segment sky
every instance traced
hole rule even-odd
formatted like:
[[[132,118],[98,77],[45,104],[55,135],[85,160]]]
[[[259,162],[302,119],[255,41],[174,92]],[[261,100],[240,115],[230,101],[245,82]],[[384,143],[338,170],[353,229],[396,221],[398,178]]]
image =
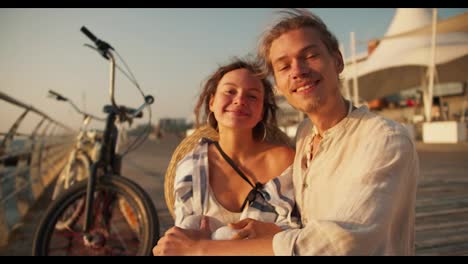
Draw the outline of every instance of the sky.
[[[128,65],[144,92],[155,96],[155,103],[151,106],[153,125],[161,118],[185,118],[193,121],[193,108],[200,92],[202,83],[218,66],[227,62],[234,56],[242,57],[255,52],[260,35],[277,15],[274,8],[187,8],[113,9],[97,8],[51,9],[6,8],[0,10],[0,91],[26,104],[31,105],[68,126],[78,130],[82,118],[67,104],[47,97],[48,90],[54,90],[73,100],[77,106],[92,114],[103,117],[102,106],[110,103],[108,92],[109,83],[109,66],[107,61],[94,51],[83,45],[92,42],[79,30],[84,25],[99,38],[111,44]],[[395,13],[396,8],[310,8],[309,10],[321,17],[345,48],[345,56],[350,57],[350,32],[355,32],[357,43],[357,54],[367,50],[366,40],[383,37]],[[133,108],[142,104],[142,98],[138,91],[121,73],[117,71],[116,86],[116,102]],[[0,132],[6,132],[23,110],[0,99]],[[438,8],[438,16],[442,19],[467,12],[468,8]],[[28,134],[39,120],[37,115],[29,114],[18,130]],[[103,127],[102,123],[94,122],[91,127]],[[147,122],[147,111],[143,120],[135,123]],[[123,67],[122,61],[117,63]]]

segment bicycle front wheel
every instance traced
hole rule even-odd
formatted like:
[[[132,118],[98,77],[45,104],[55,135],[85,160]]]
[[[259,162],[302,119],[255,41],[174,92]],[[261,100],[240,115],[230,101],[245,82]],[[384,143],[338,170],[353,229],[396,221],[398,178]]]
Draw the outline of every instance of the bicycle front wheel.
[[[35,233],[33,243],[33,255],[151,255],[152,249],[159,238],[159,222],[157,213],[150,198],[143,189],[133,182],[121,176],[112,175],[100,177],[97,181],[94,196],[94,202],[92,206],[93,216],[91,228],[86,234],[82,233],[85,220],[84,206],[86,197],[87,182],[81,182],[76,184],[59,196],[49,207],[40,221]],[[68,226],[63,226],[65,222]]]

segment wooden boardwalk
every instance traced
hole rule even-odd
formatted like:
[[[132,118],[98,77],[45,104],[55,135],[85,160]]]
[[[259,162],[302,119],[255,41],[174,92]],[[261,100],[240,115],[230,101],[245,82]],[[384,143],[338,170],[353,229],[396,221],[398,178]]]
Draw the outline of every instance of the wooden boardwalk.
[[[421,173],[421,179],[418,187],[416,213],[416,255],[468,255],[468,143],[453,145],[430,145],[418,143],[417,147],[420,159]],[[174,223],[168,211],[164,199],[163,177],[173,151],[181,139],[174,137],[168,137],[159,142],[146,141],[144,145],[136,151],[125,158],[123,166],[123,174],[139,183],[150,195],[157,209],[160,220],[160,233],[162,234]],[[31,256],[32,236],[37,221],[41,216],[50,200],[50,192],[46,192],[26,216],[24,224],[13,232],[8,245],[0,249],[0,255]]]
[[[468,255],[468,143],[456,145],[438,145],[418,144],[418,150],[421,166],[421,180],[418,186],[416,212],[416,255]]]

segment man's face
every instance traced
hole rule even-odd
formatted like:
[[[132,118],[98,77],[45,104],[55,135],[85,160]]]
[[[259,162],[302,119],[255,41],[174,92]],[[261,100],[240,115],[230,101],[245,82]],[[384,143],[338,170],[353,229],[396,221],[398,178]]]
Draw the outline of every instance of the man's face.
[[[325,104],[330,100],[340,100],[339,85],[338,75],[343,69],[343,63],[340,53],[330,54],[324,43],[322,41],[318,32],[312,28],[301,28],[285,33],[272,42],[270,50],[270,59],[272,63],[274,76],[278,89],[286,98],[291,105],[297,109],[306,113],[314,112],[321,106]]]

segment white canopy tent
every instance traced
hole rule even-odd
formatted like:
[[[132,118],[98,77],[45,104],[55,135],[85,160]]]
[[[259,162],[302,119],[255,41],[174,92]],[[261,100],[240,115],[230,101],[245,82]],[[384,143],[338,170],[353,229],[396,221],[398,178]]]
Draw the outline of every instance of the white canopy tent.
[[[348,87],[353,88],[353,74],[357,73],[359,97],[367,101],[384,97],[408,89],[420,86],[424,88],[428,86],[431,66],[431,48],[432,40],[431,35],[433,31],[431,9],[411,8],[398,8],[391,24],[384,37],[380,39],[380,43],[369,57],[359,63],[346,65],[343,75]],[[439,83],[452,82],[463,82],[468,80],[468,12],[436,23],[435,51],[433,61],[435,68],[434,77]]]

